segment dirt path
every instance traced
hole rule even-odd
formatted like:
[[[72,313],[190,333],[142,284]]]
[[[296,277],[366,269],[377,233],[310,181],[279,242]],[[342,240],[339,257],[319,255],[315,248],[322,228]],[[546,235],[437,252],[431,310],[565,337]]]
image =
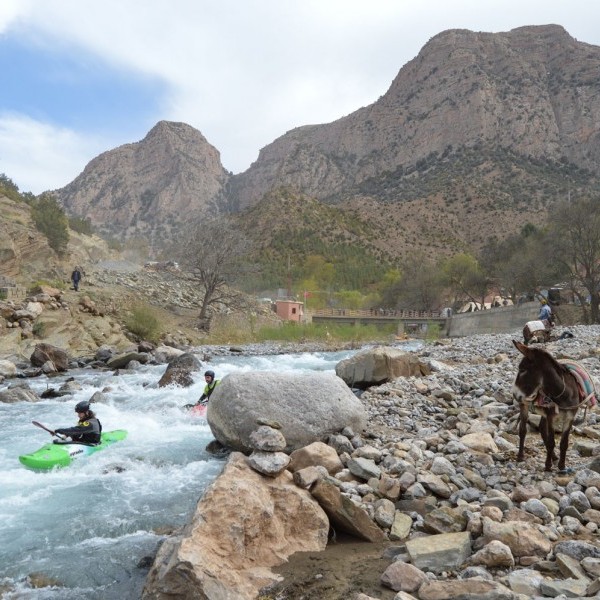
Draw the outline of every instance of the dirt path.
[[[359,592],[384,600],[392,600],[397,592],[382,586],[380,582],[381,575],[392,561],[392,558],[381,558],[386,548],[395,546],[393,541],[376,544],[358,541],[354,538],[338,536],[336,541],[330,541],[324,552],[297,553],[290,558],[289,562],[273,570],[284,577],[284,581],[271,587],[258,600],[351,600]]]

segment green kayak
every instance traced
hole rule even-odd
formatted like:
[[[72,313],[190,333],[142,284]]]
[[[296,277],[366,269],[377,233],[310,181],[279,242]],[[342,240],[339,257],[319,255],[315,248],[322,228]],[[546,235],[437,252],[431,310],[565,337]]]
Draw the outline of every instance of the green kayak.
[[[19,456],[19,460],[25,467],[35,470],[49,470],[55,467],[64,467],[69,465],[76,459],[87,456],[104,449],[110,445],[126,438],[127,434],[127,430],[115,430],[101,433],[101,442],[97,445],[88,445],[77,443],[50,443],[45,445],[33,453]]]

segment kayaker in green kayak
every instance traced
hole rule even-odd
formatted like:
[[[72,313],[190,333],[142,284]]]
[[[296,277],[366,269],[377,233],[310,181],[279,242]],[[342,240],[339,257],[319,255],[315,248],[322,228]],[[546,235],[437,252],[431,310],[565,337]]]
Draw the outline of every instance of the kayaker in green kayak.
[[[79,420],[77,425],[72,427],[56,429],[55,433],[70,437],[73,442],[88,444],[96,444],[100,443],[101,439],[102,426],[95,414],[90,408],[90,403],[87,401],[81,401],[75,407],[75,411],[78,415]]]

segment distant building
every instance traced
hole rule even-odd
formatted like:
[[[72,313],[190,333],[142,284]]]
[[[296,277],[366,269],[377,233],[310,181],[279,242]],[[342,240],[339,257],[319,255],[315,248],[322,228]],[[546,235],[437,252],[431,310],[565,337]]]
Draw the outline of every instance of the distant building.
[[[304,314],[304,303],[290,300],[276,300],[276,314],[281,318],[285,320],[300,322],[303,320]]]
[[[26,288],[18,284],[12,279],[4,275],[0,275],[0,294],[5,300],[16,301],[23,300],[26,296]]]

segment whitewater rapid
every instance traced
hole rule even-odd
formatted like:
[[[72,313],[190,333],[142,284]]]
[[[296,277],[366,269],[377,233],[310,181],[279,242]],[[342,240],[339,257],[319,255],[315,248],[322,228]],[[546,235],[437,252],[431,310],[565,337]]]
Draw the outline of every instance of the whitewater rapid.
[[[139,565],[144,558],[154,554],[158,543],[172,530],[186,523],[205,489],[221,471],[224,462],[205,452],[205,447],[213,438],[205,419],[192,417],[182,406],[197,400],[204,386],[202,374],[204,367],[214,369],[218,380],[235,371],[254,372],[258,378],[261,371],[334,371],[336,363],[353,352],[336,352],[244,357],[235,356],[216,358],[202,368],[195,378],[197,382],[190,388],[157,388],[156,384],[165,370],[165,365],[145,366],[132,373],[79,369],[54,378],[41,377],[25,380],[39,394],[49,387],[57,389],[67,378],[74,377],[83,389],[67,397],[0,405],[0,597],[10,600],[105,600],[140,597],[147,570]],[[81,400],[87,400],[97,391],[102,391],[107,401],[93,406],[105,430],[127,429],[127,439],[65,468],[43,473],[28,471],[18,462],[18,456],[35,450],[52,439],[48,433],[32,425],[34,419],[53,429],[76,424],[74,405]],[[37,576],[56,584],[36,589],[33,585]],[[13,380],[0,383],[0,390],[6,389]]]

